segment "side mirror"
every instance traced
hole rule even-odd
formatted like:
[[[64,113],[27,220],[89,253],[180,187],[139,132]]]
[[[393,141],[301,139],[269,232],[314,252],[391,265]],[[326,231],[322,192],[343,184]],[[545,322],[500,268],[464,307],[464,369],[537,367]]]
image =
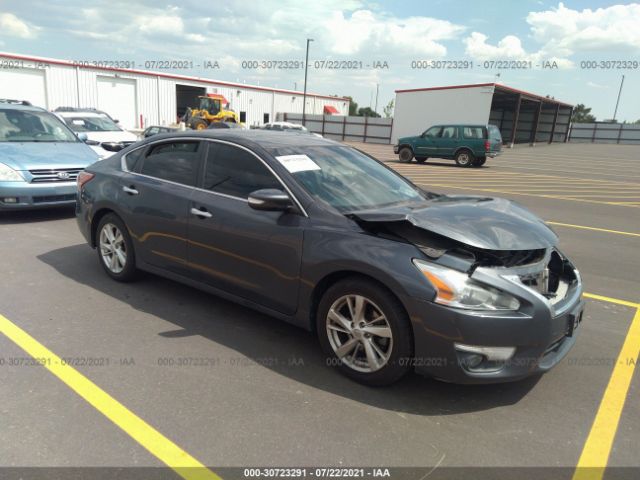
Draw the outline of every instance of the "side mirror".
[[[87,142],[88,138],[88,136],[86,133],[82,132],[78,133],[77,132],[77,136],[81,142]]]
[[[285,211],[294,205],[293,204],[288,194],[278,189],[261,189],[251,193],[248,198],[248,203],[250,207],[256,210],[269,211]]]
[[[126,147],[122,143],[112,142],[104,142],[100,144],[102,148],[108,151],[114,152],[118,152]]]

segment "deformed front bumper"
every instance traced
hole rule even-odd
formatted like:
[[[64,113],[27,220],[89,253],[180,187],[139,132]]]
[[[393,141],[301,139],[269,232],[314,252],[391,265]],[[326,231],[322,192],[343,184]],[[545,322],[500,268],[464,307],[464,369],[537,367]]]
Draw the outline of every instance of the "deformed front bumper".
[[[554,306],[545,297],[523,286],[517,285],[506,278],[494,279],[493,285],[517,296],[522,304],[518,312],[474,311],[452,308],[421,299],[411,298],[408,302],[409,315],[413,324],[414,340],[414,367],[418,373],[456,383],[492,383],[513,381],[548,371],[564,358],[575,343],[583,313],[582,286],[576,270],[577,281],[563,300]],[[475,358],[468,347],[499,347],[492,350],[512,351],[508,358],[498,361],[489,361],[486,357],[479,365],[473,366],[469,359]]]

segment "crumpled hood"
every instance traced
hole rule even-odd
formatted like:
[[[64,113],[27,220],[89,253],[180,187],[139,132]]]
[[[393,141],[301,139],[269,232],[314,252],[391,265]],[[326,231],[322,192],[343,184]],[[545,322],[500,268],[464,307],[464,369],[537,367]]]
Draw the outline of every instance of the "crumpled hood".
[[[351,212],[350,216],[361,222],[372,223],[407,222],[416,227],[480,249],[495,250],[528,250],[552,247],[557,243],[558,237],[541,219],[526,209],[506,199],[475,196],[452,195],[438,197],[418,205],[393,207],[371,210]]]
[[[7,165],[15,170],[24,171],[33,169],[52,168],[85,168],[98,160],[97,154],[83,142],[0,142],[0,162]]]

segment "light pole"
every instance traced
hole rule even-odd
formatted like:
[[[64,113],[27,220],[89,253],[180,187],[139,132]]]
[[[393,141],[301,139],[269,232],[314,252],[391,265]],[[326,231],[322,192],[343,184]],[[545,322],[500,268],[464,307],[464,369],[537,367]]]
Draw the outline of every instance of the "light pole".
[[[616,119],[617,111],[622,90],[625,76],[623,74],[622,77],[621,82],[618,94],[615,108],[613,118],[614,121]]]
[[[309,49],[310,43],[314,40],[308,38],[306,41],[306,52],[305,71],[304,80],[303,103],[303,115],[302,122],[303,126],[305,125],[306,105],[307,80],[308,72]]]
[[[375,105],[374,112],[377,113],[378,101],[379,85],[380,84],[376,83],[376,90]]]

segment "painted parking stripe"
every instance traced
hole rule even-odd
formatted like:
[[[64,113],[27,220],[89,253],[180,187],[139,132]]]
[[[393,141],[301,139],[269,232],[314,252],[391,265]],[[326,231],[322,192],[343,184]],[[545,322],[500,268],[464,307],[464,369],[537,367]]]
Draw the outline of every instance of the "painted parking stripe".
[[[557,226],[595,231],[599,231],[600,232],[631,236],[640,237],[640,233],[613,230],[587,226],[577,225],[550,221],[546,221],[547,224]]]
[[[221,480],[219,476],[207,468],[201,463],[131,411],[107,393],[78,371],[66,364],[56,355],[22,329],[0,314],[0,332],[35,359],[42,359],[42,365],[76,393],[161,461],[176,472],[181,477],[186,480]]]
[[[602,480],[605,472],[624,406],[634,373],[635,367],[640,355],[640,305],[635,304],[637,308],[623,345],[617,358],[616,363],[600,404],[574,473],[573,480]],[[611,301],[605,297],[601,297],[597,300]],[[618,304],[624,301],[613,301]]]

